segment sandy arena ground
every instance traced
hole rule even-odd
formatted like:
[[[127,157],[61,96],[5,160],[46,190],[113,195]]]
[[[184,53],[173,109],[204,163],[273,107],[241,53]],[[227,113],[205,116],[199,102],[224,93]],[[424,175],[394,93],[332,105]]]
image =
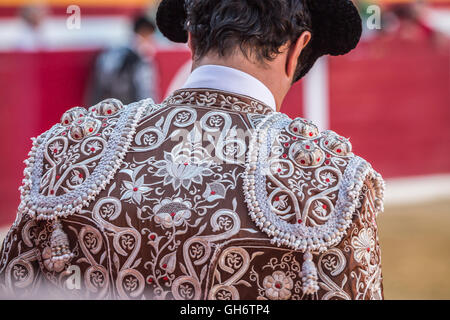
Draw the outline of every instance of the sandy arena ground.
[[[380,230],[380,238],[382,253],[382,260],[385,294],[385,299],[450,299],[450,278],[448,274],[450,269],[450,199],[442,200],[417,204],[388,206],[383,214],[378,217],[378,222]]]

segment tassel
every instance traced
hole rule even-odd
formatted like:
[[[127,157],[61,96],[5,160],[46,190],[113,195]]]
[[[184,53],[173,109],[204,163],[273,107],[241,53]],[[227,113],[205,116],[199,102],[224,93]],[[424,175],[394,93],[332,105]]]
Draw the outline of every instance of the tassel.
[[[60,221],[56,220],[53,224],[53,229],[50,240],[51,248],[51,261],[54,262],[61,261],[65,263],[69,262],[73,255],[69,248],[69,243],[67,234],[63,230]]]
[[[302,289],[305,294],[312,294],[316,293],[319,289],[318,282],[318,278],[316,266],[312,260],[313,256],[311,252],[307,251],[304,255],[304,262],[302,266]]]

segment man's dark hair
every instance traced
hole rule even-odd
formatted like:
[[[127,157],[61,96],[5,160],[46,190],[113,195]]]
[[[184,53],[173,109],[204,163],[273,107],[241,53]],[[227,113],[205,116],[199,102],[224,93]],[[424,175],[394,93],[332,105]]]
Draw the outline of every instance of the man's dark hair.
[[[280,52],[280,47],[287,43],[295,43],[304,31],[312,32],[311,17],[303,2],[296,0],[263,0],[227,0],[213,1],[191,0],[187,5],[187,23],[186,28],[192,35],[192,40],[197,59],[212,51],[224,57],[236,49],[240,49],[247,58],[254,57],[260,62],[273,60]],[[311,51],[310,47],[306,46],[305,51]],[[300,61],[301,65],[305,65],[305,61]],[[311,56],[310,52],[305,56]]]
[[[144,30],[151,32],[153,32],[156,30],[156,26],[155,25],[150,19],[145,16],[139,16],[134,19],[134,25],[133,29],[135,33],[138,33]]]
[[[294,80],[296,81],[305,75],[319,57],[325,54],[337,55],[344,54],[353,49],[358,42],[361,34],[361,20],[357,10],[350,0],[163,0],[158,8],[157,23],[162,33],[171,40],[177,42],[187,42],[187,32],[191,32],[196,58],[200,58],[210,52],[215,52],[223,57],[239,48],[248,57],[254,57],[262,62],[273,59],[279,52],[281,46],[288,43],[295,43],[304,31],[310,31],[312,35],[311,41],[303,50],[300,56]]]

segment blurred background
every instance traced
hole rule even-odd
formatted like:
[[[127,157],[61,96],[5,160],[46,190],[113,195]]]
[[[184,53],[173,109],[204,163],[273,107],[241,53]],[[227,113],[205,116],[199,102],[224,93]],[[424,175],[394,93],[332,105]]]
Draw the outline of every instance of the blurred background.
[[[364,19],[363,39],[356,49],[346,56],[322,59],[305,79],[295,85],[289,93],[282,110],[292,117],[303,116],[316,121],[322,129],[330,128],[351,139],[355,152],[371,162],[387,181],[386,210],[379,218],[385,293],[386,299],[450,299],[450,140],[450,0],[411,1],[407,0],[357,0],[357,4]],[[169,43],[154,26],[155,13],[159,0],[50,0],[46,1],[0,0],[0,149],[2,153],[0,160],[0,240],[15,218],[25,158],[31,146],[30,138],[48,129],[59,120],[64,111],[75,106],[88,106],[108,97],[115,97],[127,102],[149,97],[159,102],[182,85],[190,70],[190,54],[186,46]]]

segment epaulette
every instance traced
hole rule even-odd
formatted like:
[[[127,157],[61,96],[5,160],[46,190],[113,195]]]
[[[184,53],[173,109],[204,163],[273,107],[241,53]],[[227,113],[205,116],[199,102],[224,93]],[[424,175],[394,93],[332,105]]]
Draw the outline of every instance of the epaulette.
[[[372,179],[375,192],[375,205],[378,212],[383,210],[384,183],[380,175],[374,171],[368,162],[352,153],[351,141],[329,130],[320,133],[317,127],[310,121],[300,118],[293,120],[281,113],[274,113],[264,118],[257,126],[250,143],[247,156],[244,183],[244,191],[249,212],[251,218],[262,231],[267,234],[273,244],[285,246],[304,253],[303,274],[303,285],[306,292],[312,293],[318,290],[316,267],[312,261],[312,253],[323,252],[340,243],[351,223],[356,209],[361,205],[359,197],[366,179]]]
[[[101,191],[105,189],[121,165],[133,139],[139,119],[153,103],[150,99],[125,106],[117,99],[107,99],[88,109],[80,107],[73,108],[64,113],[60,122],[36,138],[32,138],[33,144],[25,165],[23,184],[20,188],[21,194],[20,212],[38,220],[49,220],[53,222],[53,230],[51,238],[52,256],[51,260],[57,263],[64,263],[70,260],[72,255],[68,247],[68,239],[62,228],[59,220],[79,212],[90,204]]]

